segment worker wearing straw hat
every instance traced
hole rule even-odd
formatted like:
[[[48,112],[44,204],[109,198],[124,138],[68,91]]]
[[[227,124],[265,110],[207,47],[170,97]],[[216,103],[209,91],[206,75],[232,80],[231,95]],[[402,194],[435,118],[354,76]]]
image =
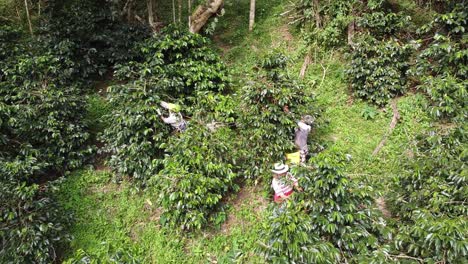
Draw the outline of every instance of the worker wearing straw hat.
[[[274,197],[274,201],[278,203],[282,202],[289,197],[293,192],[293,186],[300,190],[302,189],[298,185],[298,181],[293,175],[288,172],[289,168],[288,165],[279,163],[274,164],[273,175],[272,185],[271,185],[275,192]]]

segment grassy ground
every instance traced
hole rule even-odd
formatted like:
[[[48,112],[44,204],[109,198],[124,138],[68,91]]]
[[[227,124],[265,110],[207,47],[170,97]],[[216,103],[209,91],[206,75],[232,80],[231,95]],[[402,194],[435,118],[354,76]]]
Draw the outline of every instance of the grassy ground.
[[[236,261],[246,263],[262,263],[262,259],[254,253],[254,248],[258,239],[257,235],[262,223],[265,210],[269,202],[262,193],[260,187],[246,186],[238,193],[228,199],[229,208],[228,221],[219,228],[209,228],[203,231],[189,234],[171,232],[163,229],[158,225],[159,211],[155,203],[156,194],[149,191],[137,192],[128,181],[118,184],[112,182],[111,172],[86,169],[76,172],[66,180],[60,200],[65,206],[74,210],[76,220],[71,230],[74,237],[68,257],[74,256],[78,259],[88,256],[103,262],[109,262],[111,258],[124,263],[134,262],[151,263],[232,263]],[[415,135],[429,126],[429,119],[425,111],[427,101],[420,94],[411,94],[398,99],[398,108],[402,118],[378,155],[372,156],[373,151],[387,131],[392,117],[391,106],[378,109],[364,102],[353,99],[348,90],[345,69],[346,61],[337,53],[326,56],[326,59],[313,61],[308,70],[304,80],[307,85],[316,95],[317,101],[324,109],[322,118],[327,122],[314,131],[313,139],[328,147],[333,145],[352,156],[352,160],[347,169],[349,174],[369,183],[384,194],[389,191],[391,179],[402,172],[401,161],[411,155],[411,148]],[[217,26],[213,39],[223,57],[233,71],[238,88],[245,73],[250,71],[258,57],[275,49],[285,51],[291,58],[291,74],[297,74],[305,54],[305,46],[291,27],[287,25],[280,15],[286,8],[279,0],[258,3],[257,23],[253,32],[247,30],[249,0],[226,2],[226,13]],[[100,100],[95,98],[90,100],[91,108],[103,109],[95,105]]]

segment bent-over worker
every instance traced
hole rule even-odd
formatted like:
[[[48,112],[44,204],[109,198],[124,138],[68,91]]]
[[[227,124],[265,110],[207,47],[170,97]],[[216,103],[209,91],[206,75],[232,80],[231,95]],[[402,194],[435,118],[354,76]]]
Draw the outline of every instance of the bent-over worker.
[[[169,103],[162,101],[160,104],[161,106],[169,111],[169,115],[166,117],[163,116],[159,109],[157,111],[164,123],[171,125],[174,129],[180,132],[181,132],[185,131],[187,127],[187,123],[180,112],[180,105]]]
[[[308,148],[307,141],[309,132],[310,134],[311,128],[311,124],[313,123],[314,119],[309,115],[307,115],[302,117],[300,121],[297,123],[298,125],[295,132],[295,144],[299,150],[300,152],[300,161],[301,163],[305,163],[308,152]]]

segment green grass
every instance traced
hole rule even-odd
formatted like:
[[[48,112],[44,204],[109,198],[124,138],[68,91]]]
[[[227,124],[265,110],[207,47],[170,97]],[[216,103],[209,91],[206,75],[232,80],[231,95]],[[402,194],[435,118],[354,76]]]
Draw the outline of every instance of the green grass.
[[[75,211],[75,221],[71,229],[74,239],[65,258],[79,259],[87,256],[105,264],[114,258],[126,263],[133,261],[144,263],[232,263],[263,263],[262,259],[254,253],[254,249],[257,243],[259,230],[264,222],[264,214],[267,202],[260,187],[245,186],[240,194],[233,194],[227,202],[230,206],[228,210],[228,222],[219,228],[211,227],[199,232],[190,233],[172,232],[160,227],[158,223],[158,208],[155,201],[156,194],[153,189],[138,193],[129,181],[124,181],[120,184],[112,183],[112,173],[92,170],[83,170],[75,173],[65,181],[60,199],[65,206]],[[391,190],[392,178],[404,172],[402,166],[403,161],[411,156],[411,151],[416,135],[429,128],[431,121],[426,112],[427,102],[422,94],[408,94],[398,100],[398,108],[402,118],[378,155],[372,156],[373,151],[387,131],[392,117],[392,110],[390,106],[379,109],[350,95],[345,72],[346,60],[337,53],[328,58],[328,53],[324,55],[325,59],[316,58],[310,66],[304,80],[306,87],[316,94],[317,103],[324,109],[321,125],[313,133],[312,140],[328,147],[332,146],[353,157],[346,170],[351,177],[356,177],[369,184],[384,195]],[[259,3],[255,31],[248,33],[248,0],[225,3],[226,15],[221,18],[214,37],[214,43],[219,46],[225,60],[233,71],[236,80],[234,90],[241,89],[246,74],[250,73],[257,59],[275,49],[285,51],[291,58],[290,74],[298,74],[306,48],[301,40],[279,15],[286,7],[278,0]],[[108,111],[101,99],[91,97],[89,103],[90,120],[98,120],[102,113]],[[374,117],[368,118],[364,115],[366,111],[376,112]],[[97,131],[103,130],[98,126]]]
[[[71,229],[74,239],[70,245],[71,249],[65,257],[70,262],[76,261],[86,256],[96,261],[105,263],[113,259],[118,259],[124,263],[134,261],[141,263],[204,263],[208,260],[215,260],[219,263],[231,263],[235,260],[251,263],[262,263],[261,259],[254,255],[253,249],[256,242],[262,216],[260,211],[255,210],[262,204],[260,197],[247,195],[250,199],[242,199],[229,209],[230,219],[220,230],[214,228],[190,234],[171,232],[160,227],[158,223],[158,209],[154,202],[155,193],[150,191],[140,192],[134,189],[131,182],[125,181],[119,184],[112,182],[112,173],[88,169],[75,172],[63,184],[59,198],[63,206],[74,211],[74,222]]]

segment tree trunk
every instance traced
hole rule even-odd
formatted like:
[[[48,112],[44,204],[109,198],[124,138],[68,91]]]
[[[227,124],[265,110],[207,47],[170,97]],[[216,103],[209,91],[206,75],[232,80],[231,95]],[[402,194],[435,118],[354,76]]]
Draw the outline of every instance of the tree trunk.
[[[24,1],[25,7],[27,20],[29,25],[29,29],[32,36],[33,34],[32,24],[29,11],[28,1],[26,0]]]
[[[190,20],[191,20],[189,31],[192,33],[198,33],[201,29],[207,22],[209,18],[218,12],[222,7],[224,3],[224,0],[207,0],[207,2],[198,6],[192,15]]]
[[[182,0],[178,0],[178,22],[181,23],[182,11]]]
[[[147,4],[148,18],[148,22],[153,31],[153,32],[157,30],[157,24],[156,22],[157,20],[154,14],[153,3],[154,0],[147,0]]]
[[[121,13],[121,16],[125,18],[128,23],[132,23],[134,20],[135,16],[134,14],[135,0],[127,0],[127,1],[125,4]]]
[[[355,29],[355,22],[354,20],[352,21],[348,24],[347,35],[348,46],[349,45],[353,45],[353,40]]]
[[[173,18],[173,22],[175,25],[176,21],[176,15],[175,4],[175,0],[172,0],[172,4]]]
[[[191,13],[192,11],[191,0],[188,0],[188,25],[190,29],[191,21]]]
[[[315,13],[314,11],[316,26],[317,28],[321,28],[321,24],[320,9],[320,5],[318,0],[314,0],[313,3],[315,7],[314,6]]]
[[[254,24],[255,20],[255,0],[250,0],[250,6],[249,23],[249,31],[252,31],[253,29]]]
[[[304,60],[303,64],[301,68],[299,76],[301,80],[302,79],[303,79],[305,75],[306,71],[308,67],[311,62],[311,60],[310,51],[306,56]]]

